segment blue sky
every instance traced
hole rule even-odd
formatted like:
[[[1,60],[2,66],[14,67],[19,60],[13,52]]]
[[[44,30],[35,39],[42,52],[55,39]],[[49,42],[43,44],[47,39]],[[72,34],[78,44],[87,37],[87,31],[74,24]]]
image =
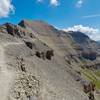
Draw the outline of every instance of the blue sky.
[[[49,23],[61,28],[66,28],[64,27],[72,26],[78,24],[82,24],[86,26],[92,26],[98,28],[100,27],[100,5],[100,0],[82,0],[83,2],[79,8],[77,5],[78,1],[82,1],[80,0],[59,0],[59,5],[54,5],[50,4],[50,0],[44,0],[40,2],[37,2],[37,0],[12,0],[12,3],[15,8],[15,12],[14,14],[10,14],[8,18],[0,18],[0,23],[3,23],[8,21],[11,22],[16,23],[20,21],[22,19],[37,19],[47,21]],[[89,17],[83,17],[86,16],[91,16],[94,15],[99,15],[99,16]]]
[[[24,19],[39,20],[43,20],[59,28],[64,28],[71,27],[75,25],[80,25],[87,26],[100,29],[100,0],[0,0],[1,6],[0,4],[0,8],[3,8],[0,11],[0,24],[7,22],[17,23],[21,20]],[[6,3],[3,2],[5,1]],[[8,6],[7,4],[8,2]]]

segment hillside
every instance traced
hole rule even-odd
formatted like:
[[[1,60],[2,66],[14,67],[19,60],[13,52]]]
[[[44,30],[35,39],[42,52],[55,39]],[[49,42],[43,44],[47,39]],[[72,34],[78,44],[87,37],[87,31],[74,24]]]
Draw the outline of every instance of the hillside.
[[[50,25],[42,21],[34,21],[22,20],[18,25],[14,25],[10,23],[6,23],[6,24],[0,26],[0,60],[0,65],[1,63],[0,69],[1,73],[0,74],[0,90],[3,90],[0,92],[0,96],[2,100],[96,100],[94,99],[99,100],[99,96],[100,82],[99,72],[100,68],[99,67],[100,63],[99,54],[99,44],[89,38],[82,33],[69,32],[65,32],[57,29]]]

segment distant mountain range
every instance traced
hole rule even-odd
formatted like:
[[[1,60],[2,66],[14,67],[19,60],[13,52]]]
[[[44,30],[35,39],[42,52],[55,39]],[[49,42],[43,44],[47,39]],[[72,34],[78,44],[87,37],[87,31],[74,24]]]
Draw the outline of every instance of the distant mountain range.
[[[100,43],[100,41],[96,41],[99,43]]]

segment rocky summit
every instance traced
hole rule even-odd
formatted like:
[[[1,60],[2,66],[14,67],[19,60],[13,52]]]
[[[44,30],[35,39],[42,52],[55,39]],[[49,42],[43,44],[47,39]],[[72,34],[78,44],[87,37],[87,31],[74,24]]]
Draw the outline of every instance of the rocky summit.
[[[84,33],[78,32],[74,32],[72,31],[66,32],[62,30],[59,30],[45,22],[41,21],[34,21],[22,20],[18,25],[14,25],[10,23],[6,23],[0,26],[0,100],[100,100],[100,44],[92,40],[86,35]]]

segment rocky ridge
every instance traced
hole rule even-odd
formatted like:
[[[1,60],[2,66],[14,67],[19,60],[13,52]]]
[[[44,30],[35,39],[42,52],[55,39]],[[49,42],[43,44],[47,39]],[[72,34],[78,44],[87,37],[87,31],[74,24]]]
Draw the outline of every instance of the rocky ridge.
[[[99,69],[99,59],[98,52],[94,51],[93,45],[88,51],[86,47],[81,47],[82,43],[80,44],[76,41],[74,36],[72,36],[73,33],[61,31],[46,23],[41,21],[32,21],[22,20],[18,25],[14,25],[9,23],[3,24],[5,25],[0,26],[0,43],[7,44],[4,48],[5,52],[4,52],[6,57],[5,61],[7,67],[6,69],[10,71],[8,72],[13,72],[14,74],[13,80],[11,80],[11,86],[10,86],[8,94],[5,95],[5,99],[1,96],[2,100],[95,100],[94,89],[95,88],[94,83],[92,83],[86,78],[85,74],[82,73],[84,68],[96,70]],[[92,59],[87,59],[87,56],[81,55],[84,53],[83,49],[86,49],[85,54],[87,51],[90,58],[91,52],[95,52],[96,52],[96,56],[95,59],[91,60]],[[99,51],[99,47],[99,45],[98,47],[94,40],[94,43],[97,47]],[[93,43],[89,41],[89,45]],[[84,92],[88,89],[88,93]],[[87,36],[87,42],[89,39]],[[91,49],[92,51],[90,52]]]

